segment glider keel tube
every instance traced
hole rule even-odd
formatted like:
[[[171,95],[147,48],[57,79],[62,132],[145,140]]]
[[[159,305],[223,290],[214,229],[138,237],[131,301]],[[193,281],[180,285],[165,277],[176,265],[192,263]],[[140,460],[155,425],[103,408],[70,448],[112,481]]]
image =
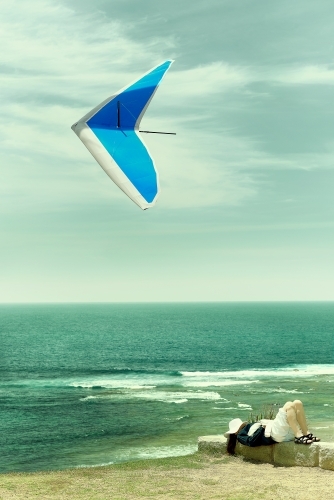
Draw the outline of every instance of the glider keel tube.
[[[168,61],[154,68],[134,83],[126,87],[99,105],[72,126],[72,129],[77,135],[103,169],[118,187],[133,201],[144,210],[154,205],[159,193],[158,175],[153,160],[139,134],[139,124],[159,84],[172,62]]]

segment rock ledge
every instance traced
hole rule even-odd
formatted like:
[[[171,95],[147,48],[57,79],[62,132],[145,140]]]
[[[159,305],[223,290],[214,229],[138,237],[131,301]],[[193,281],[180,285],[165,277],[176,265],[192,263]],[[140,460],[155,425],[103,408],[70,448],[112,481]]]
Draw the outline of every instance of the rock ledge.
[[[254,460],[265,463],[270,463],[282,466],[294,466],[317,467],[328,470],[334,470],[334,443],[328,442],[324,442],[314,443],[310,445],[295,444],[294,442],[286,442],[268,446],[252,447],[244,446],[237,442],[236,450],[236,454],[246,459]],[[213,435],[211,436],[203,436],[198,438],[198,450],[221,455],[227,454],[227,439],[222,435]]]

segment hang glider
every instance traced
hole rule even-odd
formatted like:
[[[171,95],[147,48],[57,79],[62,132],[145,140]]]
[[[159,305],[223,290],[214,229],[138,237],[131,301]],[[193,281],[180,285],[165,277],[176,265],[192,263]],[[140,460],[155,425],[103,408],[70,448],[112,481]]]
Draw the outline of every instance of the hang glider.
[[[140,131],[139,126],[143,116],[160,83],[173,61],[168,60],[154,68],[132,84],[124,88],[98,105],[71,127],[99,164],[118,187],[143,210],[148,208],[155,204],[159,191],[158,175],[153,160],[140,136],[139,132],[148,133],[172,134],[168,132],[155,132],[146,130]]]

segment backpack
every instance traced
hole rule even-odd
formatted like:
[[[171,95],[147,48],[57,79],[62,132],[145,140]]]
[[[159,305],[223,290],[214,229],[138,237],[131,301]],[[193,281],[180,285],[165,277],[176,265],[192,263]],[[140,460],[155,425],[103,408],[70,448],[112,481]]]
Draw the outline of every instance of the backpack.
[[[237,435],[237,439],[241,444],[252,447],[267,445],[271,445],[276,442],[270,437],[265,437],[265,428],[261,425],[255,430],[253,434],[249,436],[248,432],[250,428],[253,424],[247,424]]]

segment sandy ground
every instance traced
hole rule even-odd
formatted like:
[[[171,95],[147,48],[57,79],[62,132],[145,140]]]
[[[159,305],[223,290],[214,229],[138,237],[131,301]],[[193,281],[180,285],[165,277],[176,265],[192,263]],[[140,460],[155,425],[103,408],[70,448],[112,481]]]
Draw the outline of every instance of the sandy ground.
[[[328,471],[317,468],[294,467],[290,468],[273,466],[268,464],[251,463],[235,457],[215,458],[195,455],[189,462],[181,463],[170,461],[161,465],[147,462],[143,465],[81,469],[56,472],[29,474],[8,474],[0,475],[0,500],[26,499],[61,500],[65,499],[82,500],[93,500],[164,499],[209,500],[213,499],[230,500],[284,500],[296,499],[307,500],[334,499],[334,471]]]

